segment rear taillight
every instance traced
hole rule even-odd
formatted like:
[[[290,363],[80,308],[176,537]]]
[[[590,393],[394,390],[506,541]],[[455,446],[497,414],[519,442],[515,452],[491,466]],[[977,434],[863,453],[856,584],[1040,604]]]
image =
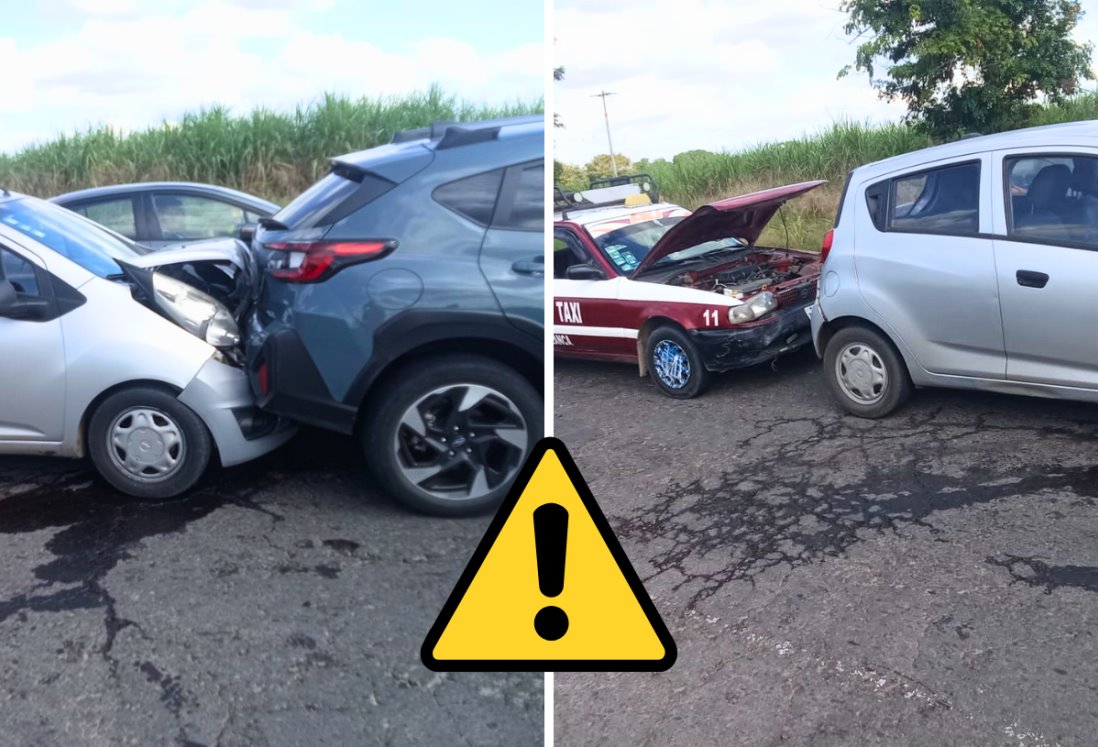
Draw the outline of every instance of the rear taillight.
[[[823,241],[820,253],[820,261],[822,262],[826,261],[832,246],[834,234],[834,228],[827,230]]]
[[[397,242],[393,240],[381,241],[331,241],[309,242],[285,242],[265,244],[263,248],[288,254],[282,265],[273,264],[269,272],[273,277],[290,282],[304,283],[317,282],[327,279],[346,266],[379,259],[391,253],[397,247]]]

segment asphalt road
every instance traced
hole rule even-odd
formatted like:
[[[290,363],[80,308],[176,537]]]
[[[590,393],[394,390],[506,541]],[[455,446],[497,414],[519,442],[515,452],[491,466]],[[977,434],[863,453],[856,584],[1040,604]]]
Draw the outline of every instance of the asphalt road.
[[[442,520],[407,514],[370,488],[351,441],[310,430],[276,453],[250,465],[212,475],[198,492],[183,500],[158,504],[129,502],[101,485],[85,464],[62,460],[0,457],[0,713],[3,744],[64,745],[224,745],[537,744],[543,735],[542,676],[521,674],[433,674],[419,663],[419,647],[489,520]]]
[[[557,674],[556,744],[694,745],[1095,745],[1098,722],[1098,407],[1079,403],[922,389],[903,410],[879,422],[844,416],[828,397],[814,353],[802,351],[776,364],[723,375],[707,394],[690,402],[667,399],[627,366],[557,361],[556,430],[572,453],[679,645],[678,663],[663,674]]]

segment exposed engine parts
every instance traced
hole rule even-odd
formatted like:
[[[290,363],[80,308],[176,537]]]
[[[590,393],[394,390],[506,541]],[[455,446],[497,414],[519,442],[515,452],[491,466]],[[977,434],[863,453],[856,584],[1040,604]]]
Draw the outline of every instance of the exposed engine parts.
[[[780,254],[769,254],[755,253],[738,260],[733,264],[728,264],[711,269],[683,273],[670,279],[669,284],[711,291],[735,298],[741,298],[797,278],[804,272],[819,272],[815,264],[801,258]]]

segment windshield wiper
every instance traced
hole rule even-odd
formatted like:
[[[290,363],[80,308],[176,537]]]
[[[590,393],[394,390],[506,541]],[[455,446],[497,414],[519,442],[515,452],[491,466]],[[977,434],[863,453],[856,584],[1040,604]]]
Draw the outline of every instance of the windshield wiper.
[[[258,224],[264,228],[272,230],[284,231],[289,230],[288,226],[272,217],[262,217],[258,220]]]

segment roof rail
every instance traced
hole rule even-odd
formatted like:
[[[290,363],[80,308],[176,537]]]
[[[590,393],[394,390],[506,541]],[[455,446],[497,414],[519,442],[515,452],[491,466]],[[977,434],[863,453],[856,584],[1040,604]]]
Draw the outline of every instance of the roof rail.
[[[428,126],[395,132],[391,140],[394,144],[426,139],[431,140],[441,140],[438,147],[446,148],[495,139],[503,126],[536,123],[544,120],[543,115],[521,115],[509,117],[503,117],[487,120],[461,122],[450,120],[435,122]]]
[[[501,128],[497,126],[491,127],[469,128],[456,125],[448,128],[437,146],[438,150],[476,143],[485,142],[497,139]]]
[[[393,143],[401,143],[424,139],[434,139],[441,138],[450,126],[458,124],[456,121],[449,120],[435,122],[428,126],[395,132],[391,141]]]

